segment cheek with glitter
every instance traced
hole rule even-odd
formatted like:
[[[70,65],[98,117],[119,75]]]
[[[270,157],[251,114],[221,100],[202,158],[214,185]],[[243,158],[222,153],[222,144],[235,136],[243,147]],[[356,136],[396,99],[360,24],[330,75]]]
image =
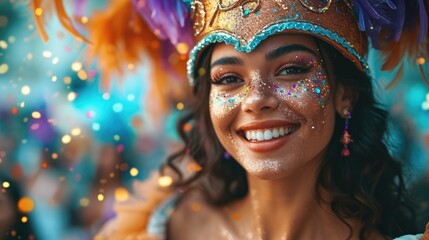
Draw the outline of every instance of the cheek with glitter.
[[[316,73],[312,77],[297,81],[286,85],[279,82],[274,83],[274,88],[275,92],[283,98],[286,97],[294,99],[301,99],[303,102],[306,99],[318,104],[321,108],[325,108],[327,99],[329,95],[330,89],[327,83],[327,79],[325,74],[319,67]]]
[[[233,95],[224,91],[221,92],[214,89],[210,95],[210,99],[209,102],[211,111],[213,112],[216,117],[220,118],[225,116],[238,107],[246,96],[248,95],[250,87],[249,86],[245,86],[239,93]]]

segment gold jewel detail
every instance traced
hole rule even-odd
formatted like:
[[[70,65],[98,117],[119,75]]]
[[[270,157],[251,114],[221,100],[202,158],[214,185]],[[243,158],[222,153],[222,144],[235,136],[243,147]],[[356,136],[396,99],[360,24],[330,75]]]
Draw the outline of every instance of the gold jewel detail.
[[[246,0],[242,2],[239,7],[243,17],[247,17],[249,14],[257,12],[260,8],[260,0]],[[245,9],[246,4],[247,6],[248,4],[250,8],[249,9]]]
[[[288,8],[287,1],[285,0],[275,0],[275,1],[283,10],[287,10]]]
[[[244,0],[238,0],[230,5],[228,6],[226,6],[222,4],[222,0],[219,0],[219,1],[210,21],[209,26],[211,27],[213,24],[215,19],[219,13],[219,11],[224,12],[226,12],[233,9],[238,6],[239,3],[243,1]]]
[[[193,25],[194,35],[196,36],[198,35],[204,30],[205,24],[206,13],[204,4],[200,1],[196,0],[192,2],[191,9],[191,19],[192,19],[194,23]]]
[[[308,5],[307,1],[309,0],[300,0],[301,4],[307,8],[308,9],[314,12],[321,13],[322,13],[326,12],[329,8],[332,2],[332,0],[327,0],[327,2],[325,6],[321,7],[316,7]],[[315,0],[317,1],[319,0]]]

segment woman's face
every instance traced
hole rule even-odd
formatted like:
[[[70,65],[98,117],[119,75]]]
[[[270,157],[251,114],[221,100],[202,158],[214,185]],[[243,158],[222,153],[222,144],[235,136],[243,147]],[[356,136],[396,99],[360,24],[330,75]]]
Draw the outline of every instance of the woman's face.
[[[289,34],[280,34],[267,39],[250,53],[237,52],[232,45],[220,44],[215,46],[212,54],[210,75],[211,87],[209,100],[210,114],[214,129],[219,140],[227,151],[240,163],[249,174],[265,179],[279,179],[287,176],[297,171],[311,162],[320,161],[324,157],[327,146],[333,134],[334,126],[335,112],[331,95],[331,87],[315,40],[309,36]]]

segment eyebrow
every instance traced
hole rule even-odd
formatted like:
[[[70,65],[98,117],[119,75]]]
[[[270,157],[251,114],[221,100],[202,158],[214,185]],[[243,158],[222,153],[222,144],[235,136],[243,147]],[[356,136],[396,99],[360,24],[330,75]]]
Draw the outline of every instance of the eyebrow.
[[[270,61],[289,53],[302,51],[310,53],[316,56],[318,56],[318,54],[312,50],[302,45],[298,44],[294,44],[290,45],[282,46],[268,53],[267,53],[265,57],[267,61]],[[219,65],[243,65],[244,63],[242,60],[237,57],[223,57],[213,62],[210,67],[212,68]]]
[[[302,52],[307,52],[312,54],[316,56],[318,56],[318,54],[314,51],[302,45],[298,44],[294,44],[290,45],[282,46],[268,53],[267,53],[265,57],[267,61],[270,61],[278,58],[284,55],[289,53],[301,51]]]
[[[240,59],[236,57],[225,57],[217,60],[211,64],[211,68],[212,68],[219,65],[242,65],[243,63],[244,62]]]

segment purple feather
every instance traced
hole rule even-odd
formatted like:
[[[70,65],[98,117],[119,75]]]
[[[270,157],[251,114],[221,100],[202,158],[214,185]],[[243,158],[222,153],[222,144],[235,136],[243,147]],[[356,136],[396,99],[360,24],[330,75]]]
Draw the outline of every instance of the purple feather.
[[[398,41],[404,25],[405,13],[404,0],[355,0],[355,10],[357,10],[358,15],[359,27],[361,31],[366,31],[372,42],[375,48],[379,48],[379,35],[382,29],[388,29],[391,34],[387,38]]]
[[[357,13],[359,26],[359,30],[367,32],[375,48],[379,48],[379,35],[382,29],[387,29],[391,35],[388,35],[386,40],[392,39],[396,41],[399,41],[402,32],[407,21],[414,21],[416,12],[412,11],[408,11],[416,2],[416,0],[355,0],[354,8]],[[419,11],[420,22],[419,37],[418,41],[421,43],[426,35],[428,30],[428,16],[424,4],[424,0],[417,0]]]
[[[427,35],[428,27],[428,18],[425,6],[423,0],[418,0],[419,10],[420,21],[420,25],[418,41],[419,45],[423,40],[423,38]]]
[[[171,44],[176,45],[179,43],[185,43],[189,46],[193,46],[193,37],[189,10],[187,5],[181,0],[132,0],[136,10],[145,21],[153,32],[162,40],[169,40]]]
[[[73,1],[73,11],[74,15],[75,15],[80,17],[85,16],[85,10],[87,7],[87,0],[75,0],[77,1]]]

